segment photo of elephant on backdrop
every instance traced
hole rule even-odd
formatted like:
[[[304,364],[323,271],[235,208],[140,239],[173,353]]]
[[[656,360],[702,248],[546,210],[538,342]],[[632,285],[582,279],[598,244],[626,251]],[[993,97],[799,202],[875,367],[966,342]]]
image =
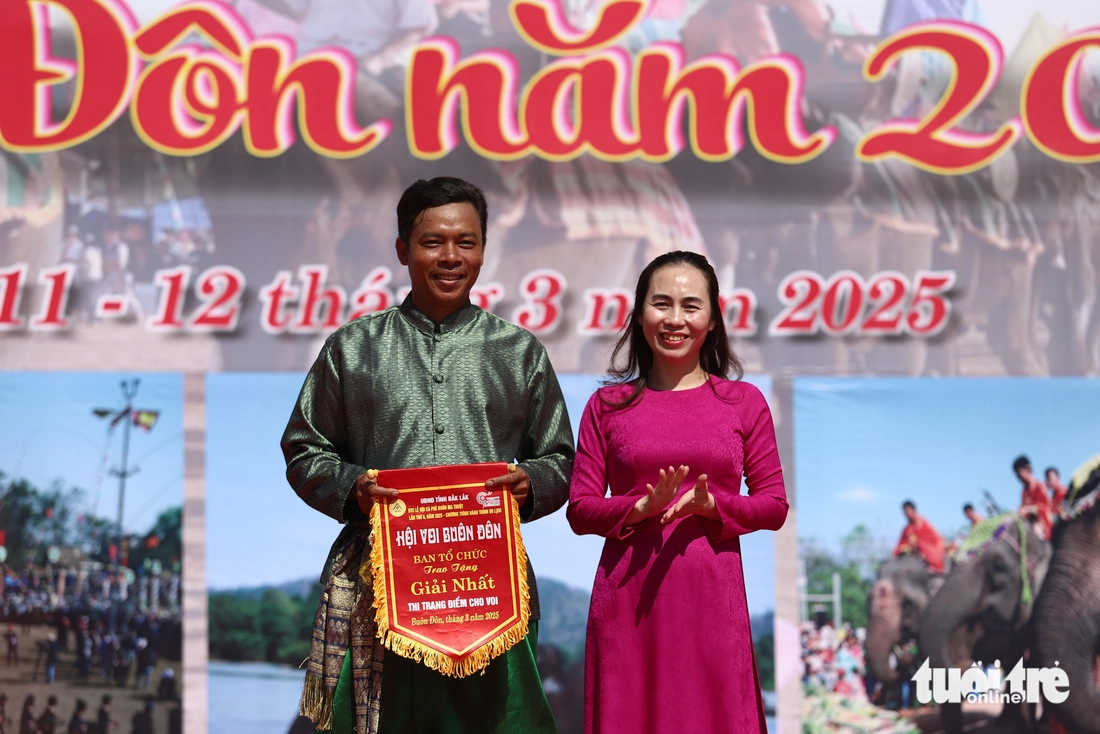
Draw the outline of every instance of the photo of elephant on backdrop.
[[[890,663],[891,650],[902,641],[919,638],[922,613],[944,584],[945,576],[933,572],[921,557],[914,555],[902,555],[885,561],[881,565],[869,599],[868,619],[865,652],[866,664],[876,680],[888,685],[899,682],[898,672]]]
[[[1036,602],[1034,614],[1037,661],[1033,665],[1044,667],[1060,666],[1068,674],[1070,695],[1062,704],[1051,704],[1052,715],[1065,730],[1079,734],[1100,734],[1100,693],[1097,689],[1097,664],[1100,647],[1100,513],[1095,504],[1100,494],[1100,454],[1085,464],[1074,476],[1062,518],[1055,528],[1053,543],[1054,553],[1041,595]]]
[[[984,520],[975,527],[961,549],[939,592],[922,613],[919,641],[922,657],[927,657],[931,668],[969,668],[972,662],[981,661],[987,665],[1000,661],[1002,670],[1009,671],[1024,654],[1029,638],[1032,613],[1051,562],[1051,544],[1037,535],[1033,526],[1011,513]],[[995,725],[998,732],[1028,732],[1033,720],[1021,707],[1006,705]],[[946,734],[959,734],[963,731],[961,704],[941,705],[942,726]]]

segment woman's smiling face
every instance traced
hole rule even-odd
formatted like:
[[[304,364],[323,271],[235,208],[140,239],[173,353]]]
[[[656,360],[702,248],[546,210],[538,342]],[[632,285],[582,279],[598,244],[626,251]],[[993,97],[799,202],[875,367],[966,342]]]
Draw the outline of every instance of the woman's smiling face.
[[[663,267],[653,273],[641,317],[641,326],[646,340],[653,352],[655,365],[677,363],[687,360],[698,362],[701,348],[708,334],[716,325],[709,305],[710,301],[705,277],[699,270],[687,264],[676,264]]]

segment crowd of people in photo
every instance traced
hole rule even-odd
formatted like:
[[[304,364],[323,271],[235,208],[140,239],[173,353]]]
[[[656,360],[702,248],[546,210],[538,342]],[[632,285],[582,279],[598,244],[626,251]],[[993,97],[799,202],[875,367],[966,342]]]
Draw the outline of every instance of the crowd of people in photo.
[[[50,694],[40,712],[36,696],[32,694],[26,696],[17,718],[7,714],[8,697],[0,692],[0,734],[5,734],[9,731],[20,734],[106,734],[126,731],[121,728],[122,723],[112,719],[112,696],[108,694],[102,696],[100,707],[92,719],[86,700],[77,698],[73,711],[66,724],[56,696]],[[150,699],[145,704],[142,710],[134,714],[131,720],[130,734],[155,734],[154,715],[157,703]],[[17,724],[19,729],[8,728]]]
[[[916,708],[911,679],[921,661],[917,639],[904,640],[893,646],[890,656],[891,666],[900,672],[897,685],[887,685],[875,679],[865,662],[866,627],[854,628],[846,622],[836,629],[832,622],[823,619],[825,608],[817,608],[813,620],[801,624],[800,636],[803,672],[802,681],[808,692],[832,692],[849,699],[868,702],[884,708],[895,709],[904,714]]]
[[[822,619],[823,609],[819,608],[815,610],[815,620],[801,624],[800,635],[803,670],[803,684],[811,688],[836,693],[855,698],[867,698],[874,693],[866,673],[863,647],[866,635],[866,628],[854,628],[845,622],[838,630],[831,621]]]
[[[127,629],[116,632],[101,621],[93,625],[81,614],[74,628],[69,615],[54,615],[45,641],[39,641],[33,665],[32,680],[37,682],[41,674],[48,685],[55,682],[62,653],[70,652],[70,639],[74,662],[72,678],[83,681],[98,677],[121,688],[129,685],[132,677],[134,688],[148,691],[153,683],[153,675],[161,650],[172,647],[171,636],[179,637],[178,623],[163,625],[157,617],[145,618],[139,613],[132,617]],[[7,666],[19,668],[31,662],[28,656],[20,654],[18,633],[14,624],[8,624],[5,636],[7,647]],[[170,699],[176,696],[176,687],[173,669],[167,667],[158,684],[158,696]]]
[[[57,683],[68,679],[82,685],[126,688],[146,697],[146,704],[131,720],[133,734],[152,734],[156,701],[178,702],[180,694],[176,673],[172,667],[162,667],[159,677],[155,677],[159,659],[179,660],[182,637],[179,609],[179,575],[177,571],[156,576],[145,574],[128,581],[128,575],[106,566],[28,567],[21,573],[3,566],[3,587],[0,599],[0,620],[4,620],[5,667],[48,691]],[[28,694],[19,712],[10,711],[11,704],[0,695],[0,734],[101,734],[126,732],[110,719],[111,695],[104,693],[99,711],[93,715],[84,699],[77,698],[70,716],[59,710],[58,696]]]
[[[178,569],[146,574],[144,567],[134,570],[101,563],[76,563],[68,565],[27,566],[20,572],[8,565],[0,564],[2,583],[0,590],[0,619],[18,622],[40,622],[46,615],[59,611],[82,611],[94,618],[116,616],[121,605],[128,605],[144,611],[179,613],[180,575]]]
[[[66,223],[61,252],[61,264],[73,266],[73,310],[84,322],[97,319],[97,304],[103,296],[124,297],[135,312],[140,315],[143,301],[135,290],[135,285],[152,283],[156,270],[184,265],[200,266],[207,262],[215,247],[209,231],[210,223],[201,200],[186,202],[171,201],[155,207],[151,218],[140,212],[130,216],[109,217],[104,208],[93,202],[76,202],[66,210]],[[196,219],[199,224],[187,224]]]
[[[129,584],[126,575],[105,567],[94,570],[48,566],[44,569],[27,568],[21,575],[5,566],[0,604],[0,619],[6,622],[7,666],[33,665],[32,679],[52,683],[56,680],[62,654],[71,655],[73,664],[67,671],[71,677],[83,680],[96,676],[122,687],[132,683],[136,687],[147,691],[154,683],[151,678],[160,656],[178,660],[181,637],[178,572],[162,574],[163,578],[144,574]],[[21,648],[18,625],[27,637],[33,629],[46,628],[46,640],[37,639],[34,651]],[[174,688],[174,683],[161,681],[160,686]]]

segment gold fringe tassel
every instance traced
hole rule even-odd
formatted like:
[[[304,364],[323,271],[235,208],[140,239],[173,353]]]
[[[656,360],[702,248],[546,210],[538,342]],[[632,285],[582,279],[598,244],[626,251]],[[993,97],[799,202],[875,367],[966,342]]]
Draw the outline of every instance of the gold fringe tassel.
[[[460,678],[484,671],[492,660],[506,652],[526,637],[529,631],[530,603],[530,592],[527,575],[527,556],[520,529],[518,502],[509,492],[511,498],[513,539],[516,550],[516,566],[514,570],[519,583],[520,597],[519,621],[504,633],[492,639],[458,660],[445,653],[433,649],[390,628],[383,558],[380,508],[377,501],[371,509],[370,518],[372,532],[369,570],[373,579],[360,578],[363,582],[373,585],[378,638],[386,648],[403,657],[419,662],[444,675]],[[361,575],[369,572],[364,566]]]
[[[299,709],[299,714],[313,721],[316,731],[327,731],[332,729],[333,701],[334,690],[330,691],[324,686],[322,677],[311,673],[307,673]]]

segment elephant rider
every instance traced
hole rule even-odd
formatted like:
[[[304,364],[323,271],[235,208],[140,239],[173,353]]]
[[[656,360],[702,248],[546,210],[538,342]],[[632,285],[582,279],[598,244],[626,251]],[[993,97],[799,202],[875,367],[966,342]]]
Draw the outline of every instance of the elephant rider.
[[[970,524],[971,529],[985,518],[980,513],[979,514],[971,503],[966,503],[963,507],[963,512]]]
[[[915,505],[911,500],[907,500],[901,505],[908,522],[902,532],[898,543],[893,553],[895,557],[907,554],[915,554],[922,557],[934,573],[940,574],[944,573],[945,546],[943,536],[934,528],[930,522],[916,511]]]
[[[967,519],[969,524],[965,529],[961,531],[950,541],[946,545],[946,552],[949,557],[955,557],[961,547],[965,544],[967,539],[976,526],[986,518],[976,510],[973,504],[968,502],[963,505],[962,512]]]
[[[1017,512],[1020,516],[1037,521],[1036,533],[1044,540],[1050,540],[1053,521],[1053,506],[1046,486],[1033,475],[1031,463],[1026,455],[1021,455],[1014,460],[1012,468],[1023,485],[1021,499],[1021,505]]]
[[[1060,473],[1056,467],[1050,466],[1044,472],[1047,485],[1051,491],[1052,495],[1052,510],[1057,513],[1069,492],[1068,488],[1060,482]]]

